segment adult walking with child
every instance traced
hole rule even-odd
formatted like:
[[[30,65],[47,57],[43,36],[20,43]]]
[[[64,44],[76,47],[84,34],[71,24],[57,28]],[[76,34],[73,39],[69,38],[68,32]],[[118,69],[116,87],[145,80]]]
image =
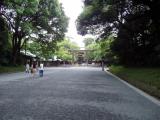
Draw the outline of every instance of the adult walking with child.
[[[33,76],[35,76],[36,70],[37,64],[36,66],[36,61],[34,61],[31,67],[31,72]]]

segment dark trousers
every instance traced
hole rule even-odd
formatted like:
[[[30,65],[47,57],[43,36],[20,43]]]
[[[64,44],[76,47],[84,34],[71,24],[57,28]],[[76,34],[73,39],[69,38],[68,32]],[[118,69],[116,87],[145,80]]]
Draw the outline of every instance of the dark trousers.
[[[43,77],[43,70],[39,70],[39,76],[42,77]]]

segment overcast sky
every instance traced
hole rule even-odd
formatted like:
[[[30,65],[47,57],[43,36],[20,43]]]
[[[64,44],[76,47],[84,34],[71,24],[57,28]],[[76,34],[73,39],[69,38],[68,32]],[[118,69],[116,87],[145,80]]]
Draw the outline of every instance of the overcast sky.
[[[58,0],[61,2],[64,9],[65,13],[69,18],[69,22],[68,31],[66,34],[67,37],[70,37],[70,41],[71,40],[75,42],[79,44],[78,45],[81,47],[84,47],[83,41],[83,37],[82,36],[77,34],[77,32],[75,22],[77,18],[82,11],[83,10],[82,6],[83,8],[83,4],[82,0]]]

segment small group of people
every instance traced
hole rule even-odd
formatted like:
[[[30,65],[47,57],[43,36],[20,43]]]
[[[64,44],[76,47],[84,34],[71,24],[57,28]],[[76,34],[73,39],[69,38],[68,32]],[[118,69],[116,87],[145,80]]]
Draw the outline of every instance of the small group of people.
[[[26,67],[26,73],[31,73],[34,77],[37,71],[39,71],[39,76],[42,77],[43,77],[44,66],[43,63],[40,63],[39,68],[37,62],[32,62],[34,63],[30,66],[29,62],[27,62]]]

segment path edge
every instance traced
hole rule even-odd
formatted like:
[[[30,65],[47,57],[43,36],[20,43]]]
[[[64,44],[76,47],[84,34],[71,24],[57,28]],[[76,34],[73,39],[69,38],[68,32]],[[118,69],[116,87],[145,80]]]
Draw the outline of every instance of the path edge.
[[[156,98],[152,96],[138,88],[125,81],[112,73],[106,70],[104,71],[113,77],[117,79],[121,82],[126,85],[130,88],[137,92],[139,94],[151,101],[153,103],[159,106],[160,108],[160,101]]]

